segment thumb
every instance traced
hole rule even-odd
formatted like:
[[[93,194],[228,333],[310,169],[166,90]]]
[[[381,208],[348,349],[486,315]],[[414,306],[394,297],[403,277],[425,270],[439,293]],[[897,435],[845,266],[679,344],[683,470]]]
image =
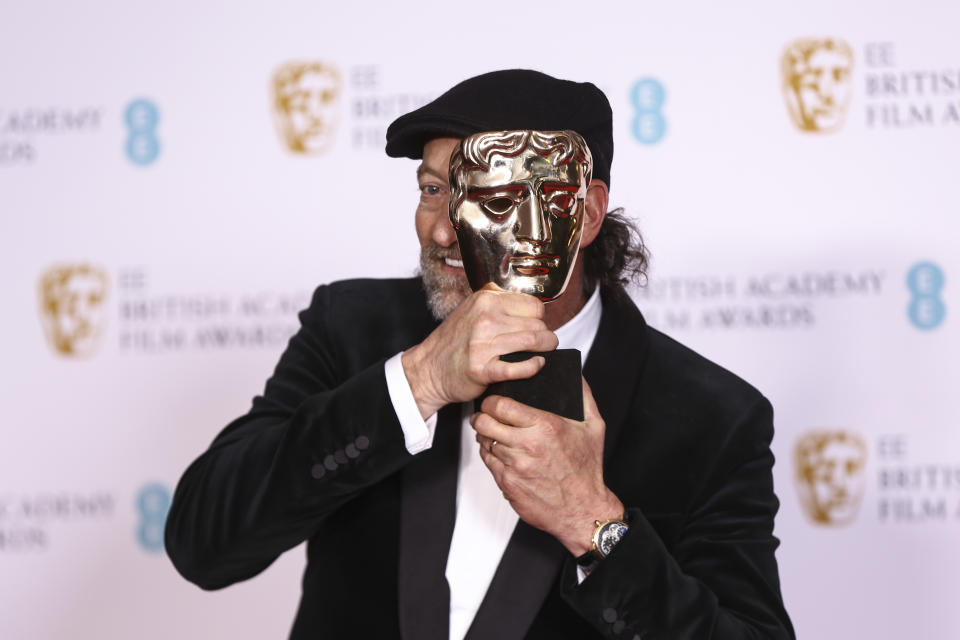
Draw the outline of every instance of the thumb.
[[[590,387],[585,378],[582,378],[584,415],[585,421],[589,422],[593,420],[602,420],[602,416],[601,416]]]

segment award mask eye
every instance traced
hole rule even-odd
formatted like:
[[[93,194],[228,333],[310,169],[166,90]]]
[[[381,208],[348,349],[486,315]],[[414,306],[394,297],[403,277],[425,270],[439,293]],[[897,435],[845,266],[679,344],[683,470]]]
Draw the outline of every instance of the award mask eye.
[[[549,210],[555,215],[561,218],[565,218],[569,216],[576,200],[575,196],[569,193],[557,193],[549,198]]]
[[[512,198],[505,196],[491,198],[482,202],[482,207],[488,212],[496,216],[502,216],[508,213],[517,203]]]

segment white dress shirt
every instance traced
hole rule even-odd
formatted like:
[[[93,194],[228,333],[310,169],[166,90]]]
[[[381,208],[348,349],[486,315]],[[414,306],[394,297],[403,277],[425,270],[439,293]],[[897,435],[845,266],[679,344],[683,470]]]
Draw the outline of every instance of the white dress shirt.
[[[505,499],[479,455],[479,447],[468,418],[473,414],[473,401],[462,404],[460,459],[458,475],[455,524],[445,573],[450,589],[450,640],[463,640],[483,599],[518,520],[516,513]],[[436,413],[423,421],[402,368],[401,353],[389,359],[385,365],[386,380],[390,397],[404,433],[406,447],[412,455],[431,447],[437,420]],[[575,348],[580,350],[583,364],[598,330],[602,311],[598,286],[579,313],[555,331],[559,341],[558,348]]]

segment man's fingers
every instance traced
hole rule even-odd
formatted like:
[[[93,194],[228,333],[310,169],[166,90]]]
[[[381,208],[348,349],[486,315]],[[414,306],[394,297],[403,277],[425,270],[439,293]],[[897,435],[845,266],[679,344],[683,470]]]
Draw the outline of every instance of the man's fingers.
[[[556,348],[558,341],[556,335],[551,331],[544,329],[535,331],[518,331],[502,334],[493,339],[489,347],[496,355],[486,365],[486,376],[489,382],[498,382],[508,380],[516,380],[529,378],[536,374],[545,365],[545,359],[541,356],[534,356],[519,362],[508,362],[501,359],[499,355],[523,351],[542,352],[550,351]]]
[[[505,469],[504,463],[500,460],[494,454],[489,451],[489,445],[480,445],[480,453],[481,459],[488,468],[493,476],[495,481],[503,492],[502,480]],[[500,445],[494,445],[494,449]]]
[[[558,344],[558,338],[554,333],[545,329],[540,330],[531,330],[515,331],[501,334],[492,340],[490,346],[497,354],[504,354],[522,351],[544,352],[554,350]]]
[[[510,317],[508,321],[510,329],[513,331],[529,331],[533,332],[540,331],[545,331],[551,333],[542,319],[530,317]]]
[[[511,363],[496,358],[490,361],[487,366],[487,373],[488,377],[491,382],[496,382],[508,380],[516,380],[529,378],[536,374],[545,364],[545,359],[541,356],[535,356],[521,362]]]
[[[506,467],[510,467],[513,463],[515,457],[519,452],[502,441],[478,435],[476,440],[480,446],[482,451],[495,457]]]
[[[506,300],[505,310],[509,315],[521,317],[543,318],[545,309],[543,302],[531,295],[518,293],[510,292]]]
[[[485,398],[481,406],[482,413],[490,415],[495,420],[510,427],[530,427],[535,425],[543,412],[534,408],[507,397],[494,395]]]
[[[501,423],[487,413],[475,413],[470,420],[472,426],[480,438],[486,438],[488,441],[495,440],[507,446],[514,446],[516,442],[516,431],[511,427]]]
[[[532,295],[502,290],[493,283],[489,283],[477,291],[478,302],[482,308],[497,308],[507,315],[518,317],[542,318],[544,314],[544,303]]]

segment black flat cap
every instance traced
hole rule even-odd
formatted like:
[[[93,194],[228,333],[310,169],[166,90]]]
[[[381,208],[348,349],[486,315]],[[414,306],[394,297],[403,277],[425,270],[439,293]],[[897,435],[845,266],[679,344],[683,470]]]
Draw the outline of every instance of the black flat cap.
[[[490,72],[463,81],[423,107],[397,118],[387,129],[386,153],[392,157],[421,158],[424,144],[431,139],[442,136],[463,137],[485,131],[528,129],[543,130],[574,130],[585,139],[594,159],[593,177],[609,184],[613,153],[612,112],[606,96],[593,84],[561,80],[536,71],[515,69]]]

